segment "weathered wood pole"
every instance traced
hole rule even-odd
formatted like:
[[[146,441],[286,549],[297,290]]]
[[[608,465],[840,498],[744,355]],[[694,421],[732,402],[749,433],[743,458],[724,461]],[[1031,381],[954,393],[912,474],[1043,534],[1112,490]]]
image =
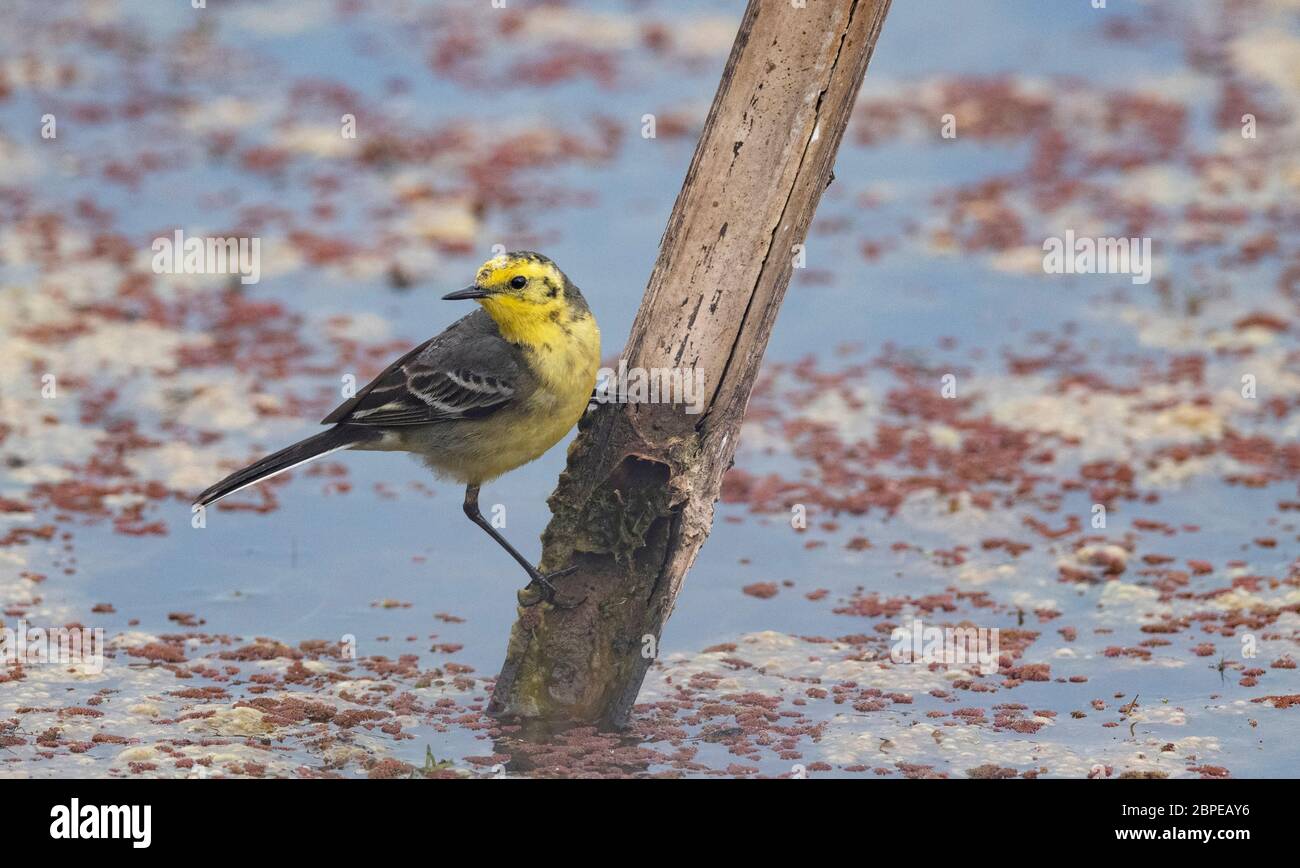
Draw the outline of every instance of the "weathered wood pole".
[[[649,403],[603,404],[583,421],[550,504],[554,516],[543,535],[543,571],[576,563],[578,571],[556,582],[563,599],[587,599],[575,609],[521,608],[489,708],[497,716],[545,724],[582,723],[616,727],[625,724],[686,574],[710,529],[723,475],[730,466],[749,395],[791,274],[794,247],[802,243],[822,192],[830,181],[833,162],[891,0],[750,0],[661,246],[623,356],[630,368],[703,371],[704,411],[693,415],[681,404]]]

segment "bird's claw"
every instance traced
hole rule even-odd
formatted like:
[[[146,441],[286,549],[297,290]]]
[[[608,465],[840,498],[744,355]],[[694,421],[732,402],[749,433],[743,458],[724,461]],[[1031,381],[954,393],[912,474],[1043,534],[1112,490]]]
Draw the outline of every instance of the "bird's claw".
[[[558,609],[565,610],[576,609],[586,601],[586,596],[577,602],[570,604],[560,602],[557,598],[557,590],[551,580],[560,577],[571,574],[577,570],[576,565],[546,574],[536,573],[527,587],[519,592],[519,604],[526,608],[537,605],[543,601]],[[530,600],[525,600],[525,595],[534,588],[538,589],[535,597]]]

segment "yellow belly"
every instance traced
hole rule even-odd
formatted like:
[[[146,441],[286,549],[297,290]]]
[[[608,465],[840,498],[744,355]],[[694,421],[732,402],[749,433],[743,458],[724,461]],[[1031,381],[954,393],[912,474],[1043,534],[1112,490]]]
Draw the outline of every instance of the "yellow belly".
[[[464,482],[481,484],[540,457],[566,436],[586,409],[590,392],[589,387],[579,401],[573,395],[561,400],[555,396],[538,394],[525,406],[516,411],[508,410],[484,420],[475,439],[477,447],[465,459],[459,474]]]

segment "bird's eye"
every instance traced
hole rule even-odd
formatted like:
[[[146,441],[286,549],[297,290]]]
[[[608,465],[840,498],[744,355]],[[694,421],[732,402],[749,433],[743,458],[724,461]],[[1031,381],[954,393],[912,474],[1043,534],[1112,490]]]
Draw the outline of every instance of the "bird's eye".
[[[510,282],[510,286],[515,289],[522,289],[527,283],[527,278],[521,275],[513,277]]]

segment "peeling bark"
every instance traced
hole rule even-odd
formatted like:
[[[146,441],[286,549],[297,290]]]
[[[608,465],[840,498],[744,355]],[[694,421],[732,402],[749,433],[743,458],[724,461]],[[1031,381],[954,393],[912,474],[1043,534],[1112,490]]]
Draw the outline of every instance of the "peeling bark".
[[[747,401],[792,270],[792,247],[803,242],[821,193],[830,181],[833,162],[890,0],[809,0],[805,9],[783,0],[750,0],[692,162],[661,242],[660,252],[623,356],[630,368],[696,368],[705,374],[706,398],[702,414],[688,415],[681,404],[603,404],[585,418],[549,504],[554,515],[543,536],[543,571],[577,564],[578,572],[556,581],[563,599],[587,599],[575,609],[521,608],[489,709],[494,715],[545,725],[577,722],[618,728],[626,722],[686,574],[710,529],[723,475],[731,464]]]

